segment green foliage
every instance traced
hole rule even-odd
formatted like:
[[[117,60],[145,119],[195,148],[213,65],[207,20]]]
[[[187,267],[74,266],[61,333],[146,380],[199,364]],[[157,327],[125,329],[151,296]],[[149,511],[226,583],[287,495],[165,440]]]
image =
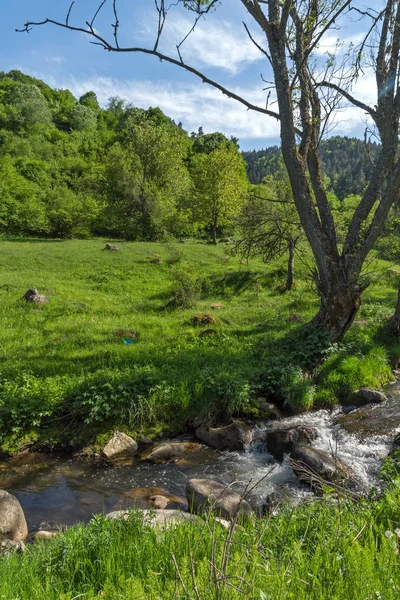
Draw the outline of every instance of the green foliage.
[[[97,125],[97,119],[95,111],[89,106],[85,104],[78,104],[73,107],[70,116],[70,125],[73,130],[82,131],[88,130],[95,129]]]
[[[370,179],[374,168],[373,164],[379,152],[379,143],[368,143],[368,152],[363,141],[359,139],[344,137],[334,136],[323,141],[319,148],[324,174],[329,180],[328,189],[334,192],[340,201],[349,196],[362,194],[367,183]],[[281,150],[277,145],[258,151],[251,151],[242,153],[247,165],[248,180],[255,185],[261,183],[266,176],[274,175],[279,169]]]
[[[239,212],[244,203],[247,192],[247,181],[244,163],[235,145],[231,142],[222,142],[215,150],[207,151],[202,151],[192,156],[190,170],[195,189],[195,201],[192,206],[193,219],[211,230],[212,242],[216,241],[217,228],[232,225],[234,218]]]
[[[319,390],[316,395],[316,400],[322,403],[333,396],[337,398],[342,402],[350,401],[349,398],[353,391],[361,387],[378,388],[392,380],[392,375],[391,370],[388,364],[388,357],[385,349],[378,346],[372,346],[365,354],[359,353],[354,353],[354,350],[349,350],[345,349],[329,356],[320,369],[318,374],[317,381],[320,385]]]

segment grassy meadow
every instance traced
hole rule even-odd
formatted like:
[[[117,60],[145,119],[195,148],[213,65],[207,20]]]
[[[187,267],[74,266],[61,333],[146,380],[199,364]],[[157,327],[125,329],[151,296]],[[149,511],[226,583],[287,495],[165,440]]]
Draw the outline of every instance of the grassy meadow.
[[[318,301],[310,283],[306,251],[304,261],[298,261],[296,289],[284,294],[285,262],[264,265],[260,260],[242,262],[225,243],[214,246],[194,241],[159,243],[118,243],[120,252],[103,251],[105,240],[0,239],[0,295],[2,322],[0,333],[0,441],[4,451],[11,451],[26,443],[77,445],[94,440],[117,425],[132,433],[176,432],[200,422],[237,414],[257,415],[257,397],[267,396],[295,412],[317,406],[331,406],[360,385],[380,386],[391,378],[390,361],[398,358],[400,347],[382,333],[382,327],[395,305],[399,277],[390,273],[395,266],[378,260],[369,265],[374,282],[365,293],[358,319],[366,322],[352,327],[342,345],[329,346],[317,333],[310,333],[301,322],[288,320],[294,312],[306,323],[317,311]],[[32,286],[50,298],[47,305],[27,304],[21,297]],[[201,312],[213,314],[217,324],[195,326],[190,317]],[[326,361],[315,370],[315,357],[322,353]],[[221,309],[210,308],[213,303],[223,304]],[[202,331],[214,329],[212,334],[201,335]]]

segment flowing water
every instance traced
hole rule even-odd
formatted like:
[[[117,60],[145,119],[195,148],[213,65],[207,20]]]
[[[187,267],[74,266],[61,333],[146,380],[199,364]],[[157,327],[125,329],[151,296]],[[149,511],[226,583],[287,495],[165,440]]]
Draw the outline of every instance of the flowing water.
[[[207,478],[216,479],[226,484],[236,482],[233,487],[236,491],[249,490],[249,500],[256,506],[262,505],[271,494],[277,492],[287,495],[294,503],[311,496],[309,490],[300,483],[291,468],[287,457],[279,464],[268,452],[268,422],[255,430],[255,438],[267,440],[254,442],[247,452],[219,452],[206,448],[192,453],[180,462],[156,465],[145,461],[138,455],[109,464],[103,461],[79,457],[75,458],[61,455],[35,454],[22,454],[0,463],[0,489],[4,489],[16,495],[24,510],[31,531],[44,526],[71,525],[80,521],[88,521],[94,513],[109,512],[114,508],[118,508],[125,494],[134,488],[162,488],[177,496],[183,496],[188,478]],[[367,490],[378,484],[381,461],[388,453],[395,434],[400,431],[400,385],[396,384],[389,391],[389,400],[387,404],[363,408],[345,415],[339,410],[332,412],[322,410],[313,413],[281,420],[282,426],[306,425],[317,429],[319,435],[311,445],[337,456],[352,468],[363,487]]]

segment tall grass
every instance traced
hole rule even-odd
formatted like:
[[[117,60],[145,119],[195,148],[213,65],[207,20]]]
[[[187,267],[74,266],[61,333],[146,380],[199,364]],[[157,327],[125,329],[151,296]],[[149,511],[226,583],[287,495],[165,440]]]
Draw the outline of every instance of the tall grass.
[[[6,600],[69,600],[80,597],[89,599],[164,600],[170,599],[217,600],[258,599],[281,600],[291,598],[301,600],[365,600],[374,599],[397,600],[400,596],[399,541],[395,531],[400,525],[400,483],[398,479],[379,500],[363,500],[356,504],[348,500],[319,499],[295,508],[287,506],[277,515],[251,521],[229,533],[210,517],[204,521],[181,524],[172,529],[156,530],[143,521],[140,511],[132,512],[128,521],[94,518],[87,527],[77,526],[50,542],[42,542],[30,545],[25,555],[10,555],[0,559],[0,598]]]

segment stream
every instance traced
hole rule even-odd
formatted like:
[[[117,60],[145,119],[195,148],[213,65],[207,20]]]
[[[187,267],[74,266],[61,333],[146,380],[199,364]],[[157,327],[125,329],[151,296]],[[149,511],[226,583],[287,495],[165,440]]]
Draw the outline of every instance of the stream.
[[[215,479],[225,484],[236,482],[233,489],[240,492],[257,484],[247,498],[256,507],[260,507],[271,494],[282,494],[295,503],[313,496],[306,486],[300,483],[290,466],[288,456],[278,463],[268,451],[268,423],[256,426],[257,439],[261,437],[267,440],[254,442],[246,452],[221,452],[207,448],[188,454],[184,459],[175,463],[153,464],[141,459],[140,454],[108,463],[100,459],[50,454],[21,454],[0,463],[0,488],[14,494],[20,502],[25,513],[30,532],[46,527],[69,526],[79,522],[88,522],[95,513],[107,513],[128,503],[129,491],[135,488],[162,488],[177,496],[185,496],[185,486],[189,478],[202,478]],[[352,468],[358,480],[366,490],[379,485],[380,462],[387,456],[396,433],[400,431],[400,382],[387,388],[388,402],[382,405],[370,405],[345,414],[341,409],[330,412],[323,410],[281,420],[281,426],[304,425],[318,429],[318,436],[311,445],[335,455]]]

